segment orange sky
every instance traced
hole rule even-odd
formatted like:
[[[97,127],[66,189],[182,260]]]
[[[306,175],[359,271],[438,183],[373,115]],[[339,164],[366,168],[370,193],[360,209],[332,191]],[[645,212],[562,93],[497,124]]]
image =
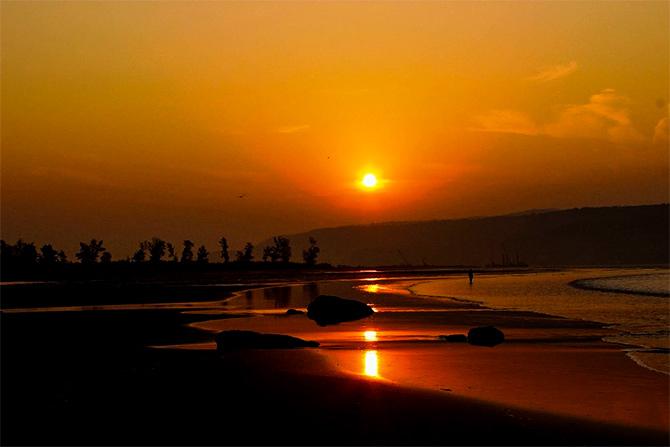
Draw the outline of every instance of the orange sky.
[[[72,253],[80,239],[103,238],[116,259],[127,256],[136,242],[156,235],[174,241],[190,238],[214,250],[217,237],[227,234],[236,250],[243,241],[324,226],[390,220],[434,219],[513,212],[523,209],[668,202],[668,126],[669,6],[667,2],[399,2],[395,3],[303,2],[2,2],[2,238],[50,241]],[[355,184],[368,170],[379,175],[381,188],[365,192]]]

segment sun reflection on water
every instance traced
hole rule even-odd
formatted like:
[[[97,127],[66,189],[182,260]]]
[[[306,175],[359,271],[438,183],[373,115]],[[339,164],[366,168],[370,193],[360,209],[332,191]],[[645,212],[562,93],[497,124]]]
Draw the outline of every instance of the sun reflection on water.
[[[376,350],[369,351],[365,351],[364,356],[364,374],[368,376],[375,377],[379,377],[378,360],[378,354]]]
[[[363,334],[364,339],[369,342],[378,341],[377,332],[373,330],[368,330],[370,331],[365,331]]]
[[[378,284],[371,284],[367,285],[359,286],[360,290],[361,290],[368,293],[376,294],[385,291],[389,290],[389,288],[385,286]]]

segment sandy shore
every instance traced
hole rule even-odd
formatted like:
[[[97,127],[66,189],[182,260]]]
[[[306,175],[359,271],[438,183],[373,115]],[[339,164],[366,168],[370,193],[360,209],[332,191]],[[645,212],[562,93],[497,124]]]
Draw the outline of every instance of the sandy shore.
[[[321,329],[302,316],[284,317],[275,312],[251,318],[239,313],[184,313],[178,309],[126,309],[66,312],[2,313],[2,444],[82,445],[87,444],[212,445],[297,444],[578,445],[668,445],[668,376],[639,367],[612,344],[601,343],[602,325],[526,312],[490,311],[452,303],[420,314],[398,310],[377,313],[374,318]],[[219,357],[213,349],[212,333],[223,328],[263,328],[326,340],[319,350],[246,351]],[[434,332],[464,332],[470,325],[492,323],[504,328],[510,340],[494,348],[434,342]],[[365,329],[378,331],[378,340],[351,342]],[[375,369],[366,364],[373,358]]]
[[[534,412],[542,412],[596,422],[667,431],[670,417],[667,404],[670,400],[667,376],[641,367],[623,354],[618,346],[602,342],[596,337],[543,337],[518,339],[493,348],[427,341],[360,343],[358,349],[345,348],[336,341],[310,353],[309,362],[292,353],[299,366],[294,368],[293,363],[283,364],[281,356],[269,352],[264,354],[267,363],[261,366],[258,360],[255,366],[260,369],[286,370],[295,375],[322,374],[327,364],[329,375],[338,375],[361,380],[374,380],[388,384],[435,391],[492,405]],[[186,345],[181,348],[194,348],[213,351],[214,343],[207,342],[196,345]],[[245,327],[242,320],[228,320],[227,325]],[[533,330],[525,330],[522,335],[532,337]],[[498,321],[504,325],[505,320],[501,316]]]
[[[486,393],[477,393],[479,399],[461,394],[431,391],[421,388],[401,386],[382,380],[367,379],[357,376],[330,371],[325,367],[318,371],[308,366],[316,363],[310,354],[303,352],[287,355],[280,353],[263,353],[245,354],[246,359],[233,361],[252,364],[257,371],[268,371],[269,361],[274,365],[286,365],[278,368],[298,389],[289,388],[289,399],[303,408],[319,408],[317,412],[342,414],[340,421],[351,424],[353,429],[339,434],[338,443],[347,444],[360,442],[442,444],[615,444],[668,442],[668,433],[662,429],[641,428],[623,424],[599,422],[591,419],[561,416],[553,412],[532,411],[515,406],[492,403]],[[478,369],[476,362],[471,368],[484,379],[495,383],[502,372]],[[555,393],[560,393],[566,384],[566,379],[555,384]],[[516,390],[508,389],[505,393],[512,394]],[[501,390],[507,384],[498,382]],[[519,403],[523,403],[523,396],[519,396]]]
[[[284,444],[445,444],[469,445],[596,444],[600,445],[663,444],[667,442],[667,432],[591,421],[520,409],[450,394],[398,386],[384,381],[365,379],[333,370],[317,355],[308,351],[256,351],[220,358],[207,351],[156,350],[132,361],[133,357],[80,361],[80,371],[62,370],[66,386],[59,389],[48,388],[50,394],[34,397],[34,390],[12,390],[23,403],[18,414],[16,405],[3,424],[3,444]]]

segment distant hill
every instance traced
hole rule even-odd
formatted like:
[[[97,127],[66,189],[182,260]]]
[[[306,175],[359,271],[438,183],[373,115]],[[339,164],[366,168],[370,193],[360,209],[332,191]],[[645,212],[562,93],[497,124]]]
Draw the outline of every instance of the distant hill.
[[[530,266],[656,264],[667,264],[669,260],[669,204],[658,205],[584,208],[564,210],[537,210],[502,216],[430,221],[381,223],[318,229],[290,236],[296,262],[311,235],[315,237],[321,249],[320,261],[335,264],[362,265],[474,265],[526,263]],[[259,251],[271,242],[265,241],[259,244]]]

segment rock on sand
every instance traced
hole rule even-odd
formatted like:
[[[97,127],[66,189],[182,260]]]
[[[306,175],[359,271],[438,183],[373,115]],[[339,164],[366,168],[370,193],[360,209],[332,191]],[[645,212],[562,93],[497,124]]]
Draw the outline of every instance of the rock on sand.
[[[469,330],[467,340],[471,345],[490,346],[494,346],[504,342],[504,335],[502,331],[492,326],[483,326],[481,327],[476,327]]]
[[[325,295],[321,295],[308,305],[308,318],[312,319],[320,326],[335,324],[342,322],[358,320],[372,315],[374,312],[372,308],[366,304],[355,300],[345,299],[334,296]]]
[[[245,349],[290,349],[308,347],[318,347],[320,343],[313,341],[309,341],[287,335],[277,334],[260,333],[251,331],[231,330],[218,333],[215,337],[218,352]]]

